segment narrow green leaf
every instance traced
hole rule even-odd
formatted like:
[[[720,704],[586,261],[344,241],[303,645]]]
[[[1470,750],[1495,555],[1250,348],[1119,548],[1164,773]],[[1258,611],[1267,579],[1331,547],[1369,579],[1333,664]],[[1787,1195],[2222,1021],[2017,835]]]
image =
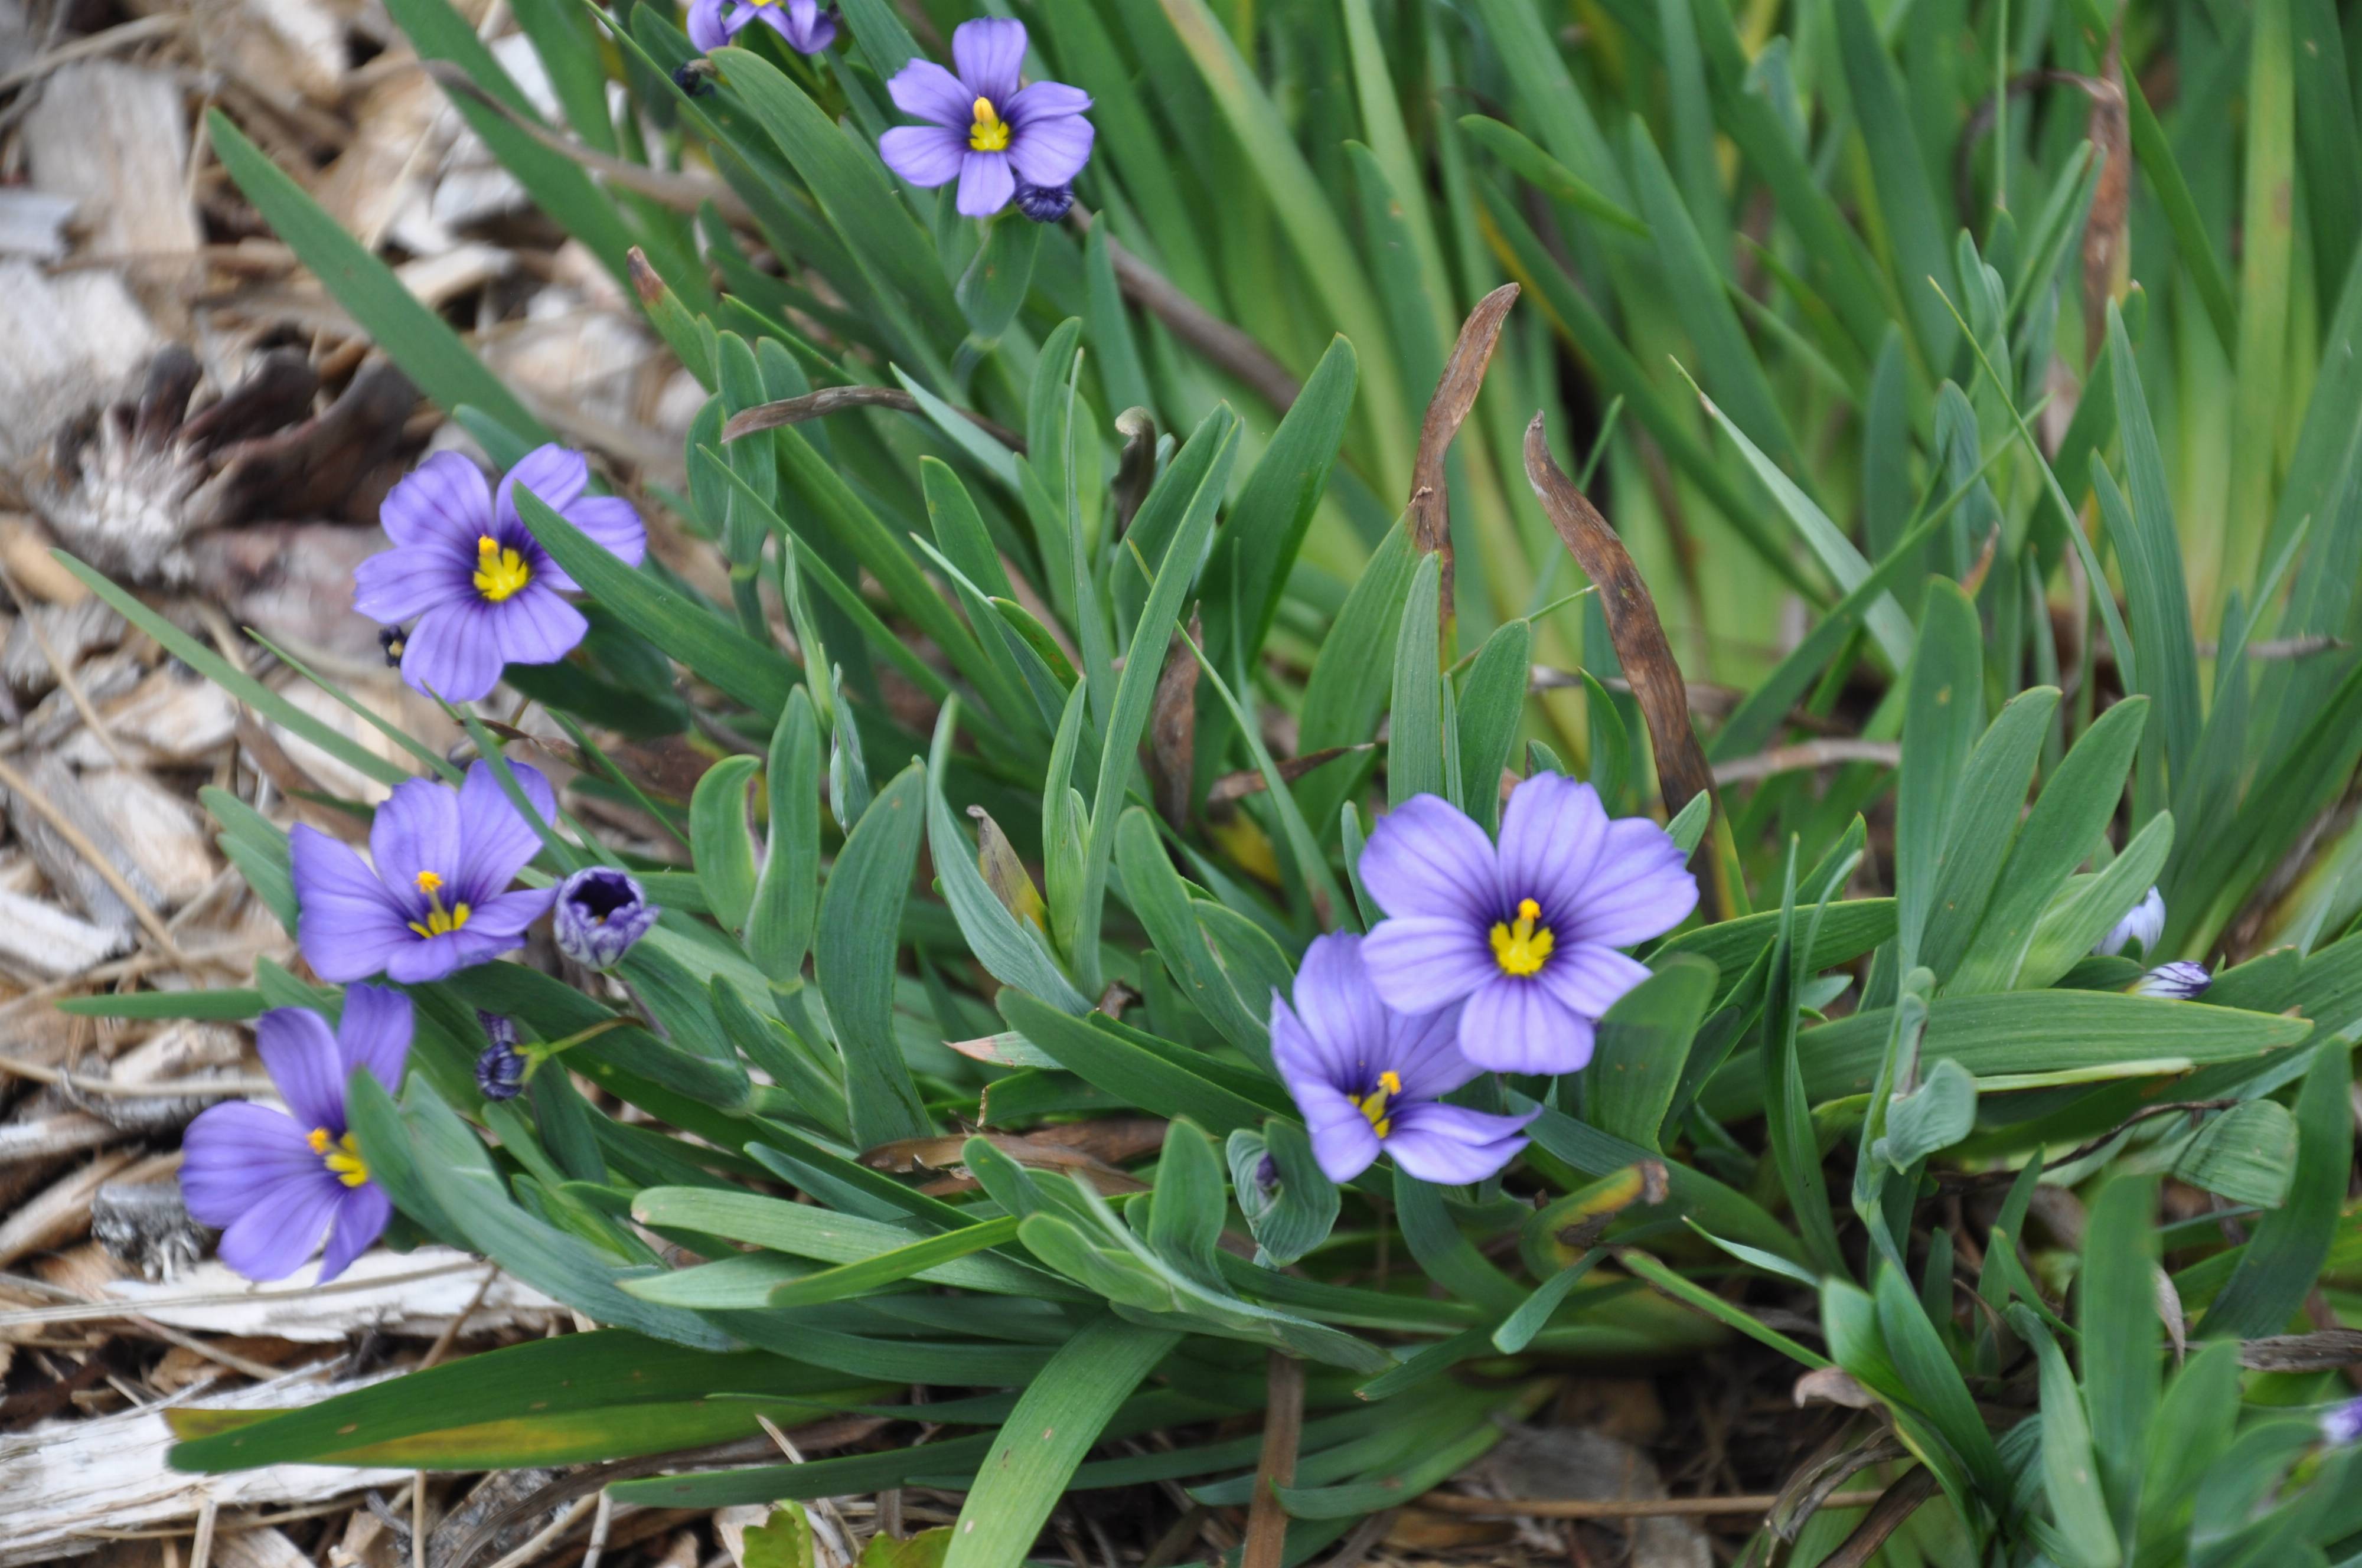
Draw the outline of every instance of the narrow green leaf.
[[[877,795],[849,834],[823,889],[814,948],[814,970],[844,1058],[847,1104],[855,1142],[861,1148],[922,1134],[932,1130],[901,1054],[892,1017],[900,925],[923,828],[927,770],[916,759]]]

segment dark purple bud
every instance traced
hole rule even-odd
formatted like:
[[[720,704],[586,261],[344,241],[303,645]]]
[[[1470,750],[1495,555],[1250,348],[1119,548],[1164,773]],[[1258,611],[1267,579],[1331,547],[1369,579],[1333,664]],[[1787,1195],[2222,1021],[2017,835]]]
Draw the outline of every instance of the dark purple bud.
[[[686,62],[672,72],[672,82],[687,95],[693,98],[701,96],[712,90],[713,68],[701,59]]]
[[[638,882],[619,867],[595,867],[575,872],[560,887],[552,922],[558,949],[572,961],[595,970],[610,970],[656,922],[662,911],[648,902]]]
[[[2134,995],[2192,1001],[2202,995],[2212,986],[2212,977],[2204,966],[2196,962],[2184,960],[2170,962],[2148,971],[2131,988]]]
[[[518,1050],[518,1034],[513,1019],[478,1010],[477,1018],[490,1042],[475,1065],[476,1081],[485,1099],[496,1101],[511,1099],[522,1093],[530,1061]]]
[[[1014,202],[1026,217],[1037,223],[1053,224],[1063,220],[1074,204],[1074,193],[1070,184],[1043,186],[1019,182]]]
[[[406,648],[407,632],[398,624],[381,628],[378,639],[388,667],[400,668]]]

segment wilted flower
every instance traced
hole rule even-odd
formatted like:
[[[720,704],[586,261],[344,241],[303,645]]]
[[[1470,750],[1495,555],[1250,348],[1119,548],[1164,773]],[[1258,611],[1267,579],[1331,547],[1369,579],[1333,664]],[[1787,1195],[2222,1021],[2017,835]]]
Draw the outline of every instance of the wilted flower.
[[[1093,147],[1094,128],[1080,116],[1093,102],[1082,90],[1051,81],[1018,85],[1028,40],[1025,26],[1010,18],[980,18],[962,23],[954,32],[952,47],[957,75],[931,61],[915,58],[888,83],[896,106],[927,124],[889,129],[880,138],[879,155],[893,171],[915,186],[933,189],[958,178],[957,211],[963,215],[986,218],[1000,211],[1017,192],[1019,180],[1037,188],[1068,185],[1086,165]]]
[[[558,595],[579,588],[525,528],[513,499],[519,483],[626,565],[637,566],[646,552],[645,528],[633,507],[621,498],[587,495],[588,464],[581,453],[547,444],[526,455],[493,491],[471,461],[449,450],[431,457],[393,488],[381,507],[381,521],[394,547],[364,560],[355,571],[355,609],[385,624],[417,620],[403,640],[402,666],[405,681],[420,691],[458,702],[482,698],[498,684],[504,665],[555,663],[580,642],[589,626],[581,613]]]
[[[210,1106],[191,1123],[184,1139],[181,1182],[189,1214],[222,1232],[218,1254],[233,1270],[252,1280],[274,1280],[293,1273],[327,1239],[317,1282],[333,1280],[385,1230],[392,1210],[388,1196],[374,1181],[348,1126],[347,1085],[353,1071],[366,1068],[391,1092],[401,1081],[414,1023],[410,998],[389,988],[358,985],[347,989],[340,1025],[333,1032],[320,1012],[284,1007],[263,1013],[256,1026],[259,1054],[289,1108],[284,1111],[244,1101]]]
[[[2349,1444],[2362,1439],[2362,1396],[2343,1402],[2322,1413],[2318,1422],[2325,1441],[2337,1444]]]
[[[530,1063],[518,1047],[518,1033],[513,1019],[478,1009],[477,1018],[489,1042],[474,1066],[477,1084],[485,1099],[497,1101],[513,1099],[522,1091]]]
[[[378,641],[388,666],[392,668],[400,668],[406,649],[407,633],[399,624],[381,627]]]
[[[624,871],[613,867],[593,867],[575,872],[559,886],[553,925],[557,948],[568,958],[587,967],[602,971],[612,968],[657,922],[662,910],[647,901],[640,884]]]
[[[2168,911],[2158,889],[2153,885],[2140,901],[2101,938],[2092,950],[2096,955],[2112,956],[2125,954],[2127,947],[2134,947],[2133,956],[2145,956],[2153,950],[2162,936]]]
[[[2213,983],[2213,977],[2203,965],[2193,961],[2183,960],[2171,962],[2149,970],[2131,988],[2133,994],[2191,1001],[2203,995]]]
[[[383,973],[404,984],[436,980],[518,945],[524,928],[551,905],[550,889],[509,889],[518,871],[531,859],[540,842],[533,826],[510,803],[487,762],[476,762],[459,790],[425,778],[400,784],[377,810],[370,838],[374,871],[354,849],[304,823],[291,832],[292,869],[299,909],[298,946],[317,975],[340,983]],[[510,763],[518,783],[544,821],[555,814],[555,794],[544,775],[527,764]]]
[[[1592,1056],[1595,1020],[1650,971],[1617,949],[1672,930],[1694,908],[1698,892],[1680,850],[1662,828],[1643,817],[1610,821],[1592,787],[1555,774],[1539,774],[1519,784],[1507,804],[1497,848],[1472,819],[1438,796],[1418,795],[1377,823],[1358,867],[1363,884],[1389,915],[1369,933],[1367,959],[1374,983],[1389,1006],[1405,1012],[1429,1012],[1467,1000],[1457,1025],[1460,1050],[1480,1067],[1532,1074],[1581,1069]]]
[[[1319,937],[1308,946],[1294,984],[1294,1008],[1274,991],[1269,1022],[1274,1057],[1283,1080],[1305,1118],[1319,1168],[1334,1182],[1352,1180],[1385,1152],[1407,1175],[1443,1185],[1478,1182],[1497,1174],[1528,1143],[1519,1132],[1536,1113],[1506,1117],[1442,1103],[1440,1097],[1475,1078],[1481,1071],[1454,1044],[1457,1008],[1412,1015],[1396,1011],[1382,1001],[1364,960],[1374,943],[1347,933]]]
[[[1020,212],[1035,223],[1053,224],[1063,220],[1073,206],[1074,193],[1071,184],[1036,185],[1021,181],[1017,186],[1015,201]]]
[[[687,29],[692,44],[702,52],[727,46],[740,30],[758,18],[774,30],[796,51],[809,55],[825,50],[836,38],[837,25],[833,12],[813,0],[693,0],[687,16]]]

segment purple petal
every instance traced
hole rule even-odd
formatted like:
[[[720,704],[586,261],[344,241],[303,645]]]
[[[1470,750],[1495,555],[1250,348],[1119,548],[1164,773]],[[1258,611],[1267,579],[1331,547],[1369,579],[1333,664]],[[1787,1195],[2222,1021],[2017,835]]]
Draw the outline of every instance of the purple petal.
[[[264,1012],[256,1023],[257,1052],[301,1130],[326,1129],[333,1140],[345,1132],[345,1062],[337,1040],[322,1015],[307,1008],[279,1008]]]
[[[320,978],[340,983],[366,978],[381,971],[394,953],[416,940],[407,927],[407,913],[353,849],[301,823],[290,832],[292,877],[299,904],[298,944],[304,956]]]
[[[1425,1102],[1405,1106],[1395,1114],[1384,1147],[1404,1172],[1420,1180],[1441,1185],[1464,1185],[1485,1180],[1497,1174],[1529,1143],[1518,1132],[1538,1114],[1540,1108],[1518,1116],[1496,1115],[1441,1103]]]
[[[283,1278],[299,1269],[318,1246],[347,1188],[315,1159],[312,1176],[282,1181],[259,1194],[257,1200],[225,1229],[216,1252],[222,1261],[244,1277],[260,1282]]]
[[[471,701],[488,695],[499,682],[502,668],[496,628],[486,613],[496,607],[477,599],[428,610],[409,634],[403,664],[403,678],[414,690],[455,702]]]
[[[1358,875],[1386,913],[1396,916],[1456,916],[1486,931],[1501,913],[1501,897],[1494,847],[1476,823],[1440,797],[1422,793],[1379,820],[1363,851]]]
[[[326,1284],[337,1277],[385,1231],[392,1211],[391,1201],[383,1190],[371,1182],[346,1189],[336,1203],[334,1223],[315,1284]]]
[[[395,989],[370,985],[355,985],[348,988],[337,1036],[345,1080],[355,1071],[366,1069],[390,1092],[399,1089],[414,1032],[414,1010],[410,997]],[[344,1103],[345,1083],[341,1078],[337,1086],[339,1107]]]
[[[1609,819],[1592,786],[1547,772],[1529,778],[1513,790],[1504,816],[1499,845],[1499,886],[1504,903],[1510,906],[1526,897],[1537,900],[1549,916],[1559,917],[1575,909],[1607,838]]]
[[[1473,994],[1460,1018],[1459,1043],[1462,1054],[1478,1066],[1495,1071],[1554,1074],[1577,1071],[1588,1063],[1595,1044],[1592,1021],[1565,1005],[1536,979],[1500,975]]]
[[[922,59],[913,59],[888,83],[889,92],[898,108],[913,116],[958,134],[958,145],[964,149],[967,133],[974,121],[973,105],[977,94],[942,66]],[[915,183],[942,183],[942,179],[923,182],[905,173]],[[886,158],[890,166],[895,160],[889,152]]]
[[[325,1173],[321,1156],[310,1150],[305,1131],[285,1111],[237,1100],[215,1105],[199,1113],[184,1133],[180,1177],[186,1209],[197,1221],[218,1229],[229,1226],[281,1183]]]
[[[1005,18],[980,18],[963,23],[954,30],[952,48],[956,73],[972,96],[988,97],[996,106],[1003,105],[1016,93],[1027,45],[1027,30],[1021,22]]]
[[[1007,153],[968,150],[964,154],[955,209],[965,217],[989,217],[1002,209],[1015,192],[1015,180]]]
[[[584,492],[590,477],[587,458],[580,452],[550,442],[528,452],[504,478],[498,490],[497,518],[503,536],[525,532],[513,499],[515,487],[521,483],[552,510],[563,514]]]
[[[1698,900],[1695,879],[1683,867],[1682,852],[1661,827],[1644,818],[1627,818],[1611,823],[1600,856],[1574,907],[1554,933],[1558,940],[1588,942],[1622,948],[1670,931],[1694,910]]]
[[[761,13],[764,21],[798,52],[813,55],[826,49],[835,37],[835,22],[812,0],[785,0],[784,4],[764,6]]]
[[[1448,1007],[1501,974],[1484,928],[1462,917],[1423,916],[1384,920],[1364,938],[1363,959],[1378,995],[1396,1011],[1424,1013]]]
[[[1615,1001],[1650,975],[1646,966],[1613,949],[1592,943],[1571,943],[1555,949],[1535,978],[1569,1008],[1595,1020],[1602,1016]]]
[[[432,546],[395,547],[362,560],[355,569],[353,606],[356,612],[383,625],[403,623],[437,605],[465,600],[474,595],[472,557],[463,557],[440,543]]]
[[[614,496],[585,496],[564,510],[565,519],[627,566],[638,567],[646,556],[646,537],[645,524],[629,501]]]
[[[1076,179],[1089,160],[1095,135],[1091,123],[1076,116],[1064,115],[1015,127],[1007,153],[1018,173],[1031,184],[1060,186]],[[1024,90],[1030,94],[1054,83],[1038,83]]]
[[[915,187],[929,189],[938,187],[957,177],[967,149],[967,133],[931,126],[895,127],[880,136],[879,155],[893,172]]]
[[[1459,1009],[1455,1007],[1422,1014],[1389,1013],[1383,1066],[1396,1071],[1402,1084],[1403,1100],[1437,1099],[1476,1077],[1482,1070],[1465,1057],[1458,1046]]]
[[[414,936],[389,957],[384,969],[389,977],[406,986],[431,983],[495,955],[499,949],[487,947],[482,938],[462,930],[425,938]]]
[[[686,19],[686,29],[692,44],[701,53],[709,53],[726,45],[731,35],[723,21],[724,0],[692,0]]]
[[[393,487],[381,506],[381,525],[396,547],[429,548],[473,557],[479,537],[490,530],[493,520],[492,495],[482,473],[469,458],[456,451],[444,451],[429,457]]]
[[[478,912],[470,916],[471,925],[541,848],[541,838],[532,823],[513,806],[488,762],[479,760],[470,766],[454,801],[461,823],[463,845],[457,858],[456,888]],[[509,765],[522,793],[544,823],[554,823],[557,812],[555,792],[546,776],[531,765],[512,760]]]
[[[1370,981],[1363,964],[1361,937],[1337,933],[1313,940],[1306,951],[1293,988],[1294,1013],[1325,1082],[1351,1093],[1367,1088],[1373,1072],[1370,1061],[1387,1038],[1388,1012]]]
[[[550,909],[557,895],[556,888],[515,889],[473,907],[465,933],[493,944],[491,955],[521,944],[524,931]]]
[[[1380,1143],[1368,1119],[1339,1090],[1319,1083],[1301,1087],[1290,1084],[1291,1092],[1304,1116],[1317,1162],[1329,1179],[1341,1183],[1354,1179],[1374,1162],[1380,1151]]]
[[[586,636],[589,624],[584,615],[544,580],[535,580],[498,605],[489,619],[496,635],[500,657],[504,663],[537,665],[558,662]]]
[[[459,795],[437,780],[415,778],[394,787],[387,800],[377,808],[370,832],[370,849],[378,878],[392,895],[392,902],[415,912],[425,909],[425,890],[418,886],[422,872],[438,878],[438,894],[447,909],[458,896],[463,840]]]
[[[1026,85],[999,106],[1000,116],[1018,130],[1031,124],[1079,114],[1092,107],[1092,99],[1087,92],[1065,83],[1044,81]]]

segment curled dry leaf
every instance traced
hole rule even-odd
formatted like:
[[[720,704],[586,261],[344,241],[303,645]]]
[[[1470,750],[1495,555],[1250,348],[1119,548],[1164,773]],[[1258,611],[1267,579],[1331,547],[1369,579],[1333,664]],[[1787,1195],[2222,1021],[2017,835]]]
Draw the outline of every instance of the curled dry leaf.
[[[1452,441],[1473,408],[1508,312],[1520,293],[1518,283],[1504,284],[1483,298],[1465,320],[1425,413],[1408,502],[1413,543],[1418,551],[1440,555],[1440,623],[1447,628],[1452,622],[1454,564],[1451,538],[1446,459]]]
[[[1528,428],[1523,447],[1528,479],[1545,513],[1576,562],[1597,588],[1608,631],[1648,728],[1667,815],[1677,814],[1695,795],[1716,793],[1713,773],[1692,725],[1683,676],[1670,646],[1653,599],[1620,538],[1552,458],[1548,447],[1543,415],[1538,412]],[[1700,853],[1711,864],[1718,864],[1702,844]]]

